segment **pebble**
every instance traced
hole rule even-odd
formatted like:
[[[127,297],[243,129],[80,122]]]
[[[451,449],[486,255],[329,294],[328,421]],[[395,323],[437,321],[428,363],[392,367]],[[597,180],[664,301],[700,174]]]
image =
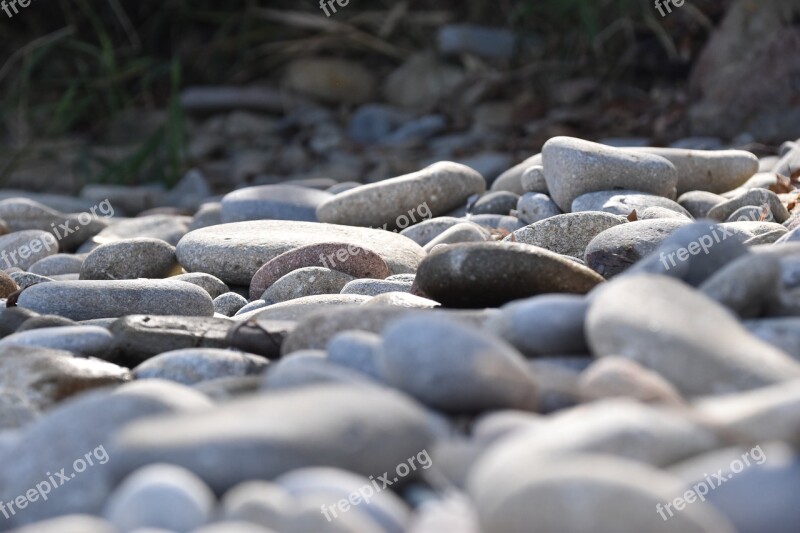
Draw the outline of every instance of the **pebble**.
[[[20,288],[14,278],[10,276],[1,270],[0,271],[0,298],[7,298],[16,291]]]
[[[381,256],[370,250],[353,244],[329,242],[299,247],[288,251],[269,261],[256,272],[250,283],[250,300],[261,298],[264,293],[280,280],[284,279],[282,285],[274,291],[279,300],[271,296],[271,301],[275,303],[289,299],[316,294],[338,293],[345,284],[355,278],[384,279],[390,275],[389,268]],[[316,287],[309,286],[312,277],[319,280]]]
[[[235,316],[235,320],[241,322],[256,319],[260,321],[270,320],[275,321],[296,321],[305,317],[323,307],[339,307],[349,305],[358,305],[370,300],[369,296],[350,294],[324,294],[304,297],[266,306],[257,310]]]
[[[226,283],[237,285],[249,285],[257,272],[267,263],[285,252],[304,246],[334,242],[355,245],[372,251],[381,256],[392,274],[414,272],[425,254],[421,247],[409,239],[391,232],[372,229],[289,221],[251,221],[203,228],[186,235],[177,246],[177,256],[181,265],[188,271],[199,271],[214,275]]]
[[[228,286],[218,278],[209,274],[198,272],[178,275],[170,278],[173,281],[183,281],[200,287],[208,292],[212,299],[214,299],[223,294],[229,292]]]
[[[127,280],[143,278],[159,279],[168,277],[177,267],[177,261],[174,247],[166,242],[158,239],[148,238],[136,238],[122,240],[98,246],[87,255],[80,269],[80,280]]]
[[[779,281],[781,273],[781,267],[779,259],[769,254],[746,254],[715,272],[713,276],[706,280],[699,288],[705,295],[732,310],[744,319],[760,317],[765,314],[771,304],[778,296],[780,290]]]
[[[295,501],[288,491],[281,486],[273,482],[261,481],[247,481],[233,487],[224,494],[220,501],[220,513],[224,519],[234,521],[240,520],[277,531],[285,530],[295,511]]]
[[[529,192],[536,193],[549,194],[543,166],[539,165],[535,165],[527,168],[521,177],[521,182],[523,190],[527,193]]]
[[[622,356],[633,360],[665,377],[684,395],[689,397],[749,390],[782,382],[800,377],[800,365],[783,352],[749,334],[733,315],[711,299],[678,281],[662,276],[638,275],[619,279],[605,286],[593,298],[587,318],[586,334],[594,356]],[[712,322],[715,328],[706,327]]]
[[[10,198],[0,201],[0,218],[6,221],[11,232],[26,230],[37,230],[49,232],[59,241],[59,245],[62,250],[73,251],[85,241],[98,233],[107,226],[107,220],[97,215],[97,207],[94,214],[74,215],[62,213],[32,199],[20,198]],[[101,211],[104,216],[108,216],[106,212]]]
[[[621,216],[628,217],[634,210],[638,213],[652,207],[659,207],[671,210],[692,219],[689,212],[678,203],[670,199],[652,194],[641,193],[636,191],[609,190],[588,193],[577,197],[572,204],[572,212],[589,211],[601,211]]]
[[[462,222],[444,231],[424,246],[424,250],[429,253],[437,246],[469,242],[485,242],[490,240],[491,236],[489,231],[478,225],[473,223]]]
[[[133,376],[137,379],[164,379],[188,385],[194,385],[203,381],[224,377],[244,376],[261,374],[267,368],[268,360],[258,355],[211,348],[188,348],[163,353],[149,359],[133,369]]]
[[[412,309],[433,309],[441,306],[441,304],[432,300],[414,295],[404,292],[390,292],[375,296],[361,305],[368,306],[387,306],[402,307]]]
[[[466,326],[446,319],[419,316],[400,319],[388,327],[383,336],[380,366],[387,382],[433,408],[453,413],[469,413],[498,409],[534,409],[536,402],[536,387],[525,366],[523,357],[512,347],[499,339],[472,330]]]
[[[263,378],[261,388],[268,391],[307,387],[315,385],[371,386],[371,382],[359,373],[327,361],[323,351],[300,351],[283,358],[271,366]]]
[[[400,234],[412,240],[423,247],[436,238],[440,234],[454,226],[463,222],[460,218],[450,217],[437,217],[427,220],[401,231]]]
[[[707,217],[723,222],[727,220],[739,209],[746,206],[768,206],[772,216],[777,223],[781,224],[789,218],[789,212],[775,193],[765,189],[754,189],[744,193],[737,197],[717,205],[709,210]],[[757,218],[753,221],[759,221],[761,218]]]
[[[17,307],[11,308],[7,308],[0,306],[0,339],[15,332],[24,322],[33,317],[37,316],[37,314],[26,309]]]
[[[61,327],[46,327],[21,331],[3,338],[0,342],[0,347],[7,346],[22,346],[39,347],[69,352],[77,356],[88,357],[101,357],[110,350],[114,339],[107,329],[95,326],[63,326]]]
[[[38,261],[44,258],[58,253],[58,244],[53,235],[47,232],[38,230],[24,230],[0,236],[0,270],[8,271],[15,267],[26,270]]]
[[[362,295],[370,297],[388,293],[403,292],[410,292],[413,285],[413,281],[397,281],[375,280],[368,279],[366,280],[354,280],[347,283],[341,290],[341,294]]]
[[[672,163],[662,157],[643,153],[635,153],[570,137],[556,137],[548,141],[542,149],[543,163],[548,189],[555,203],[565,212],[570,211],[573,200],[586,193],[615,189],[627,189],[640,191],[674,199],[679,175]]]
[[[437,34],[437,40],[439,51],[443,54],[472,54],[489,59],[498,60],[509,59],[515,54],[516,38],[510,30],[472,24],[446,24],[439,28]]]
[[[582,373],[578,386],[580,395],[585,399],[594,401],[606,398],[616,398],[621,397],[632,398],[645,403],[651,403],[675,406],[681,406],[685,404],[679,392],[670,383],[657,373],[646,369],[637,363],[629,359],[614,356],[600,358]]]
[[[163,240],[171,245],[175,246],[188,231],[188,226],[191,221],[191,217],[164,215],[152,215],[144,217],[121,220],[115,222],[87,241],[78,249],[78,253],[88,253],[98,246],[122,240],[136,238],[150,238]]]
[[[122,531],[130,531],[142,528],[161,528],[179,533],[190,533],[211,520],[216,499],[210,489],[192,473],[182,468],[165,464],[151,464],[132,473],[110,494],[103,513],[107,519]]]
[[[489,230],[494,230],[511,233],[525,226],[526,224],[514,216],[488,215],[475,215],[463,218],[462,221],[471,222],[481,226]]]
[[[142,421],[128,426],[118,434],[112,451],[115,461],[109,463],[116,476],[125,475],[150,462],[150,457],[157,456],[162,461],[185,467],[201,478],[218,494],[246,480],[257,479],[269,480],[297,468],[322,464],[342,468],[367,476],[390,470],[425,448],[439,430],[422,407],[406,396],[377,387],[321,385],[292,389],[233,401],[208,410]],[[348,434],[349,446],[341,446],[340,437]],[[252,424],[251,420],[269,420],[270,424]]]
[[[737,188],[758,172],[759,164],[758,158],[750,152],[739,150],[692,150],[677,148],[665,148],[644,147],[627,149],[636,152],[644,152],[665,158],[674,165],[678,173],[678,195],[691,191],[703,191],[720,194]]]
[[[212,316],[214,312],[213,302],[207,292],[194,285],[185,282],[164,280],[117,280],[113,281],[57,281],[35,285],[24,291],[19,297],[18,305],[42,314],[53,314],[76,320],[120,317],[128,315],[143,314],[191,316]]]
[[[599,234],[593,238],[586,248],[585,255],[585,261],[587,266],[607,279],[615,277],[658,249],[662,242],[675,232],[691,222],[687,220],[665,219],[656,219],[630,222],[613,227]]]
[[[470,208],[470,213],[474,215],[487,214],[509,215],[510,212],[515,209],[519,201],[520,195],[506,191],[489,192],[480,197]]]
[[[704,533],[733,533],[735,529],[726,518],[711,506],[690,505],[665,521],[656,513],[657,505],[668,503],[686,492],[686,486],[677,478],[637,462],[596,455],[577,455],[566,461],[554,461],[551,456],[530,457],[520,449],[512,456],[506,456],[503,462],[495,450],[485,455],[471,473],[468,491],[477,508],[481,530],[495,533],[575,531],[647,531],[651,533],[665,533],[677,531]],[[575,494],[581,494],[581,512],[575,512]]]
[[[693,220],[686,215],[677,212],[673,210],[662,207],[654,207],[646,207],[643,211],[637,212],[636,216],[638,220],[648,220],[668,218],[672,219],[689,220]]]
[[[381,337],[374,333],[352,330],[354,331],[345,331],[334,336],[327,345],[327,357],[330,362],[361,373],[379,382],[385,381],[381,360]]]
[[[508,191],[520,195],[530,191],[525,190],[522,184],[522,177],[526,170],[533,166],[541,166],[542,162],[542,154],[537,154],[509,169],[498,177],[491,186],[491,190],[496,191]],[[547,192],[545,182],[545,190],[539,192]]]
[[[714,207],[727,201],[725,197],[705,191],[690,191],[681,195],[678,199],[678,203],[690,213],[695,219],[706,218],[709,212]]]
[[[93,533],[118,533],[118,530],[109,522],[105,520],[94,516],[86,515],[69,515],[47,520],[43,520],[29,526],[14,529],[12,533],[59,533],[70,532]]]
[[[214,312],[228,317],[232,317],[248,303],[246,298],[234,292],[227,292],[217,297],[213,300]]]
[[[427,219],[445,214],[465,203],[471,195],[485,193],[486,183],[480,174],[466,166],[450,162],[439,162],[415,173],[360,187],[334,196],[321,204],[317,210],[317,217],[322,222],[347,225],[401,230]]]
[[[57,254],[42,259],[33,264],[27,269],[29,273],[36,274],[42,276],[48,276],[68,274],[79,274],[86,257],[85,255]]]
[[[517,214],[516,215],[520,220],[527,224],[532,224],[561,214],[561,211],[547,194],[529,192],[521,196],[516,207]]]
[[[589,350],[584,333],[585,318],[589,305],[583,296],[555,294],[538,296],[524,300],[513,302],[505,306],[487,322],[486,329],[512,345],[527,357],[536,357],[560,355],[588,355]]]
[[[602,282],[602,277],[588,269],[562,256],[544,249],[523,244],[503,242],[499,243],[473,243],[452,245],[432,252],[420,265],[414,286],[434,300],[447,306],[464,307],[489,307],[501,305],[513,300],[552,292],[584,294]]]
[[[588,245],[595,237],[604,231],[628,222],[625,217],[599,212],[582,212],[554,216],[541,221],[516,231],[511,235],[505,238],[504,241],[522,243],[547,249],[556,253],[583,259]]]
[[[227,223],[267,219],[284,220],[307,221],[316,222],[316,209],[324,202],[335,195],[314,189],[293,185],[267,185],[255,187],[249,187],[232,192],[222,198],[221,223]]]

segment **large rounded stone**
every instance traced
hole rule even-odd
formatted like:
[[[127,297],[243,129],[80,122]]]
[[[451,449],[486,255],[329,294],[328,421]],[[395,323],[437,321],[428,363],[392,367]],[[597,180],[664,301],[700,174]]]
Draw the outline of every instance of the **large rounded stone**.
[[[281,184],[245,188],[229,193],[222,200],[221,222],[226,223],[267,219],[305,221],[316,222],[316,210],[319,205],[334,195],[306,187]]]
[[[498,243],[472,243],[452,245],[432,252],[420,265],[415,282],[416,287],[434,300],[451,307],[489,307],[502,305],[511,301],[545,293],[569,293],[584,294],[603,281],[601,276],[565,257],[541,248],[517,243],[502,242]]]
[[[432,217],[443,215],[464,204],[470,196],[485,192],[486,184],[482,176],[472,169],[460,164],[449,162],[439,162],[415,173],[356,188],[333,197],[322,204],[317,211],[317,217],[322,222],[389,229],[404,229],[410,225]]]
[[[686,487],[680,480],[656,469],[633,462],[600,455],[579,455],[559,461],[547,455],[531,457],[520,450],[512,456],[499,457],[497,453],[488,453],[472,471],[467,489],[476,505],[482,531],[497,533],[546,533],[559,532],[582,533],[596,532],[699,533],[731,533],[735,531],[727,519],[709,506],[690,505],[667,520],[658,515],[657,508],[686,493]]]
[[[200,382],[224,377],[243,376],[254,374],[260,374],[267,366],[268,360],[260,356],[227,350],[207,348],[192,348],[166,352],[149,359],[136,367],[133,371],[135,379],[164,379],[181,383],[187,385],[193,385]]]
[[[83,263],[80,270],[80,280],[118,280],[148,278],[165,278],[178,266],[174,247],[166,242],[158,239],[146,238],[133,238],[101,245],[90,252]]]
[[[585,258],[586,265],[606,278],[611,278],[623,272],[653,252],[672,234],[685,225],[692,223],[688,220],[666,219],[657,219],[631,222],[613,227],[597,235],[588,245],[585,252]]]
[[[63,351],[86,357],[101,357],[109,351],[114,339],[112,334],[105,328],[94,326],[68,326],[64,327],[45,327],[16,333],[0,340],[0,346],[17,345],[21,346],[40,347]]]
[[[439,427],[421,406],[404,395],[385,389],[369,386],[319,385],[272,392],[226,403],[214,409],[185,415],[153,419],[130,425],[118,434],[109,452],[115,460],[109,463],[118,479],[157,458],[161,461],[183,466],[203,479],[215,492],[220,493],[246,480],[258,479],[269,480],[298,468],[323,465],[337,467],[368,476],[391,470],[430,445]],[[255,419],[269,423],[252,423]]]
[[[382,373],[388,383],[436,409],[457,413],[469,413],[486,410],[507,409],[533,409],[536,404],[536,387],[519,352],[501,340],[481,332],[476,332],[463,324],[439,317],[414,316],[399,320],[388,327],[383,336],[383,348],[380,353]]]
[[[250,284],[250,300],[260,299],[264,292],[280,279],[297,270],[308,267],[316,267],[330,269],[347,275],[353,278],[361,278],[384,279],[390,275],[390,270],[381,256],[372,251],[353,244],[331,242],[303,246],[286,252],[269,261],[256,272]],[[299,295],[307,296],[319,292]]]
[[[550,194],[558,206],[566,213],[571,210],[573,200],[585,193],[618,189],[627,189],[647,192],[672,199],[676,197],[678,174],[673,164],[661,157],[644,153],[640,154],[570,137],[556,137],[548,141],[544,146],[542,151],[545,176]]]
[[[586,330],[590,346],[595,356],[623,356],[659,373],[671,382],[686,396],[742,391],[800,378],[800,365],[783,352],[749,334],[739,322],[723,307],[683,283],[664,276],[638,275],[619,279],[602,288],[593,298],[587,319]]]
[[[164,280],[121,280],[117,281],[69,281],[44,283],[33,286],[23,291],[18,301],[19,306],[44,314],[58,315],[75,320],[88,320],[100,318],[111,318],[141,314],[193,316],[213,316],[214,312],[213,302],[207,292],[199,287],[185,282]]]
[[[393,274],[415,272],[425,253],[416,243],[402,236],[382,230],[303,222],[283,221],[252,221],[208,227],[191,232],[178,243],[177,254],[180,263],[186,270],[209,273],[228,283],[236,285],[250,285],[255,274],[267,263],[285,252],[308,245],[334,242],[355,245],[380,255]]]
[[[744,183],[758,171],[759,162],[757,157],[750,152],[739,150],[722,150],[712,151],[675,148],[642,147],[625,149],[635,152],[643,152],[663,157],[672,163],[677,170],[678,176],[677,191],[679,195],[691,191],[704,191],[719,194],[735,189]]]

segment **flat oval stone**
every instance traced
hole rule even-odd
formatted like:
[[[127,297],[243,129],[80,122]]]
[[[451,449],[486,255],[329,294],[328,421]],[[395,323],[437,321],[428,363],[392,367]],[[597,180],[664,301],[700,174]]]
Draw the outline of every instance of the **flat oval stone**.
[[[266,358],[256,355],[229,350],[206,348],[189,348],[162,353],[145,361],[133,369],[133,374],[136,379],[164,379],[181,383],[187,385],[193,385],[200,382],[224,377],[243,376],[259,374],[265,370],[269,362]]]
[[[226,223],[266,219],[303,221],[316,222],[316,209],[326,200],[335,196],[329,193],[305,187],[281,184],[249,187],[231,192],[222,199],[221,222]]]
[[[672,199],[676,197],[678,174],[674,165],[662,157],[645,153],[636,153],[570,137],[556,137],[545,143],[542,152],[546,180],[551,196],[557,205],[565,212],[570,211],[574,200],[581,195],[591,192],[618,189],[630,189],[654,194]]]
[[[443,244],[452,244],[466,242],[484,242],[490,240],[491,234],[479,225],[471,223],[460,223],[446,230],[423,247],[429,253],[434,247]]]
[[[199,287],[185,282],[164,280],[120,280],[116,281],[60,281],[38,284],[22,292],[17,305],[40,313],[57,315],[76,320],[87,320],[99,318],[110,318],[141,314],[191,316],[213,316],[214,312],[213,302],[207,292]]]
[[[68,274],[79,274],[86,256],[81,254],[57,254],[42,259],[38,261],[29,268],[27,272],[44,276],[48,276]]]
[[[388,231],[316,223],[287,221],[252,221],[208,227],[194,231],[185,236],[177,246],[177,255],[180,263],[187,271],[199,271],[211,274],[230,284],[239,285],[250,285],[255,274],[267,263],[285,252],[308,245],[335,242],[355,245],[380,255],[392,274],[413,273],[425,255],[421,247],[409,239]]]
[[[59,247],[57,240],[51,233],[38,230],[25,230],[0,236],[0,270],[8,271],[15,267],[26,270],[38,261],[44,258],[58,253]]]
[[[35,329],[16,333],[0,340],[0,346],[6,346],[11,345],[40,347],[69,352],[86,357],[100,357],[110,350],[114,337],[107,329],[95,326],[67,326]]]
[[[356,188],[337,195],[323,203],[317,210],[317,217],[322,222],[380,228],[384,227],[389,230],[404,229],[410,225],[432,217],[443,215],[464,204],[471,195],[485,193],[486,182],[480,174],[465,165],[449,162],[439,162],[415,173]]]
[[[296,270],[308,267],[317,267],[334,270],[355,278],[363,278],[384,279],[390,275],[389,268],[381,256],[370,250],[357,245],[339,242],[330,242],[304,246],[288,251],[276,257],[268,262],[257,271],[250,284],[250,299],[254,300],[262,297],[265,291],[280,279]],[[299,296],[307,296],[311,294],[303,294]]]
[[[88,254],[80,269],[80,280],[120,280],[146,278],[156,279],[167,277],[177,266],[177,260],[174,247],[163,240],[148,238],[132,238],[101,245]]]
[[[261,297],[271,305],[304,297],[325,294],[338,294],[354,277],[342,272],[321,267],[305,267],[290,272],[271,285]]]
[[[77,215],[62,213],[32,199],[18,197],[0,201],[0,217],[6,221],[11,231],[32,230],[48,231],[58,238],[59,246],[62,250],[73,250],[84,242],[104,229],[108,224],[106,219],[97,214],[97,208],[94,208],[94,214],[88,213]]]
[[[572,212],[587,211],[601,211],[627,217],[635,210],[639,213],[650,207],[659,207],[671,210],[692,219],[689,212],[678,203],[670,199],[651,194],[642,193],[638,191],[610,190],[588,193],[580,196],[572,202]]]
[[[341,290],[341,294],[347,294],[371,296],[377,296],[383,294],[401,292],[410,292],[413,285],[413,281],[397,281],[360,279],[354,280],[346,284]]]
[[[238,322],[248,321],[254,319],[261,321],[275,320],[284,321],[295,321],[313,313],[323,307],[330,306],[335,307],[356,304],[361,304],[369,300],[369,296],[349,294],[345,295],[339,294],[326,294],[303,297],[263,307],[244,314],[235,315],[233,319]]]
[[[527,357],[574,355],[588,354],[589,350],[584,331],[585,318],[588,308],[587,299],[578,295],[544,295],[511,303],[505,306],[487,322],[486,329],[509,343]]]
[[[217,277],[201,272],[194,273],[182,274],[169,278],[174,281],[184,281],[199,286],[208,292],[212,299],[214,299],[223,294],[229,292],[229,287]]]
[[[99,245],[134,238],[153,238],[162,240],[174,246],[188,231],[188,226],[191,221],[190,217],[166,215],[153,215],[116,221],[86,242],[79,249],[79,253],[88,253]]]
[[[613,227],[597,235],[587,246],[585,254],[585,261],[587,266],[607,279],[611,278],[625,271],[636,263],[656,250],[663,241],[680,228],[692,222],[690,220],[666,219],[656,219],[631,222]]]
[[[535,409],[537,392],[532,376],[528,372],[523,357],[512,346],[484,332],[476,331],[463,324],[440,317],[415,316],[401,319],[390,325],[384,333],[380,356],[384,379],[390,384],[433,408],[452,413],[472,413],[486,410],[509,409]]]
[[[689,191],[704,191],[719,194],[733,190],[743,184],[758,171],[759,165],[758,158],[750,152],[739,150],[693,150],[677,148],[641,147],[626,149],[635,152],[644,152],[662,157],[671,162],[677,170],[678,176],[677,191],[679,195]]]
[[[606,230],[628,222],[625,217],[601,212],[581,212],[554,216],[518,230],[503,240],[507,242],[517,242],[547,249],[556,253],[584,259],[586,248],[595,237]]]
[[[595,294],[590,306],[586,328],[589,343],[595,356],[622,356],[633,360],[665,377],[686,397],[742,391],[800,378],[800,365],[783,352],[749,334],[727,309],[682,282],[663,276],[637,275],[621,278],[608,284]]]
[[[492,307],[502,305],[510,301],[546,293],[568,293],[585,294],[604,280],[601,276],[565,257],[541,248],[517,243],[502,242],[498,243],[472,243],[452,245],[432,252],[420,265],[414,285],[434,300],[451,307]]]
[[[463,220],[459,218],[445,216],[430,219],[410,227],[400,232],[400,234],[409,238],[421,246],[425,246],[443,232],[452,227],[463,222]]]
[[[268,393],[226,403],[212,409],[137,422],[116,435],[115,442],[109,453],[115,460],[108,463],[117,479],[151,462],[153,457],[188,469],[200,477],[218,494],[246,480],[259,479],[268,480],[298,468],[321,465],[343,468],[364,475],[391,470],[431,444],[439,429],[425,409],[407,396],[385,388],[369,386],[316,385]],[[268,420],[270,423],[253,423],[253,420]],[[342,439],[348,439],[349,446],[342,446]]]
[[[783,224],[790,216],[788,211],[776,193],[766,189],[753,189],[736,197],[716,206],[709,210],[708,217],[719,221],[724,221],[731,217],[736,211],[743,207],[750,206],[754,206],[759,207],[764,206],[768,207],[776,223]],[[762,220],[759,218],[755,218],[754,222]]]
[[[27,272],[13,272],[10,277],[19,287],[19,289],[25,289],[33,285],[54,281],[56,281],[47,277],[34,274]]]
[[[555,460],[549,455],[532,456],[522,453],[507,456],[504,463],[493,450],[483,456],[469,478],[468,491],[477,508],[481,530],[496,533],[515,533],[520,531],[555,532],[624,532],[669,533],[679,531],[689,533],[732,533],[736,531],[727,519],[711,506],[687,505],[681,513],[676,512],[666,521],[659,516],[657,508],[685,493],[688,486],[678,478],[638,462],[599,455],[579,454],[567,460]],[[576,495],[580,495],[580,513],[576,509]]]

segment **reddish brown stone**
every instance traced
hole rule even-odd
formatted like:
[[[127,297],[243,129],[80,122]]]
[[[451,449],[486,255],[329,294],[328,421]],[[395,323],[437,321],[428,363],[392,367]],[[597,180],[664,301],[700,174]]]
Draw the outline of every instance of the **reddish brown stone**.
[[[17,291],[19,288],[13,280],[4,272],[0,270],[0,298],[8,298],[8,296]]]
[[[276,257],[261,267],[252,279],[250,287],[250,301],[260,298],[266,289],[286,274],[301,268],[316,266],[323,267],[345,273],[359,279],[367,278],[376,279],[386,279],[390,274],[389,268],[383,259],[373,251],[351,244],[335,242],[304,246],[284,253]]]

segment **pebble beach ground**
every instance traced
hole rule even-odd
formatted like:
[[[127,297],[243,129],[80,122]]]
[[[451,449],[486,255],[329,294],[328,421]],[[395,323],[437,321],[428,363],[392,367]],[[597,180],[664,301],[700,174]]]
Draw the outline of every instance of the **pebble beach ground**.
[[[441,161],[410,174],[365,185],[255,185],[215,197],[201,174],[191,171],[155,210],[141,212],[129,206],[141,190],[109,189],[80,197],[4,192],[0,212],[0,529],[24,532],[368,533],[657,532],[796,532],[800,511],[794,502],[800,482],[800,297],[800,212],[796,208],[800,144],[786,142],[779,157],[759,159],[748,151],[612,147],[570,137],[553,137],[539,153],[492,181],[463,164]]]

